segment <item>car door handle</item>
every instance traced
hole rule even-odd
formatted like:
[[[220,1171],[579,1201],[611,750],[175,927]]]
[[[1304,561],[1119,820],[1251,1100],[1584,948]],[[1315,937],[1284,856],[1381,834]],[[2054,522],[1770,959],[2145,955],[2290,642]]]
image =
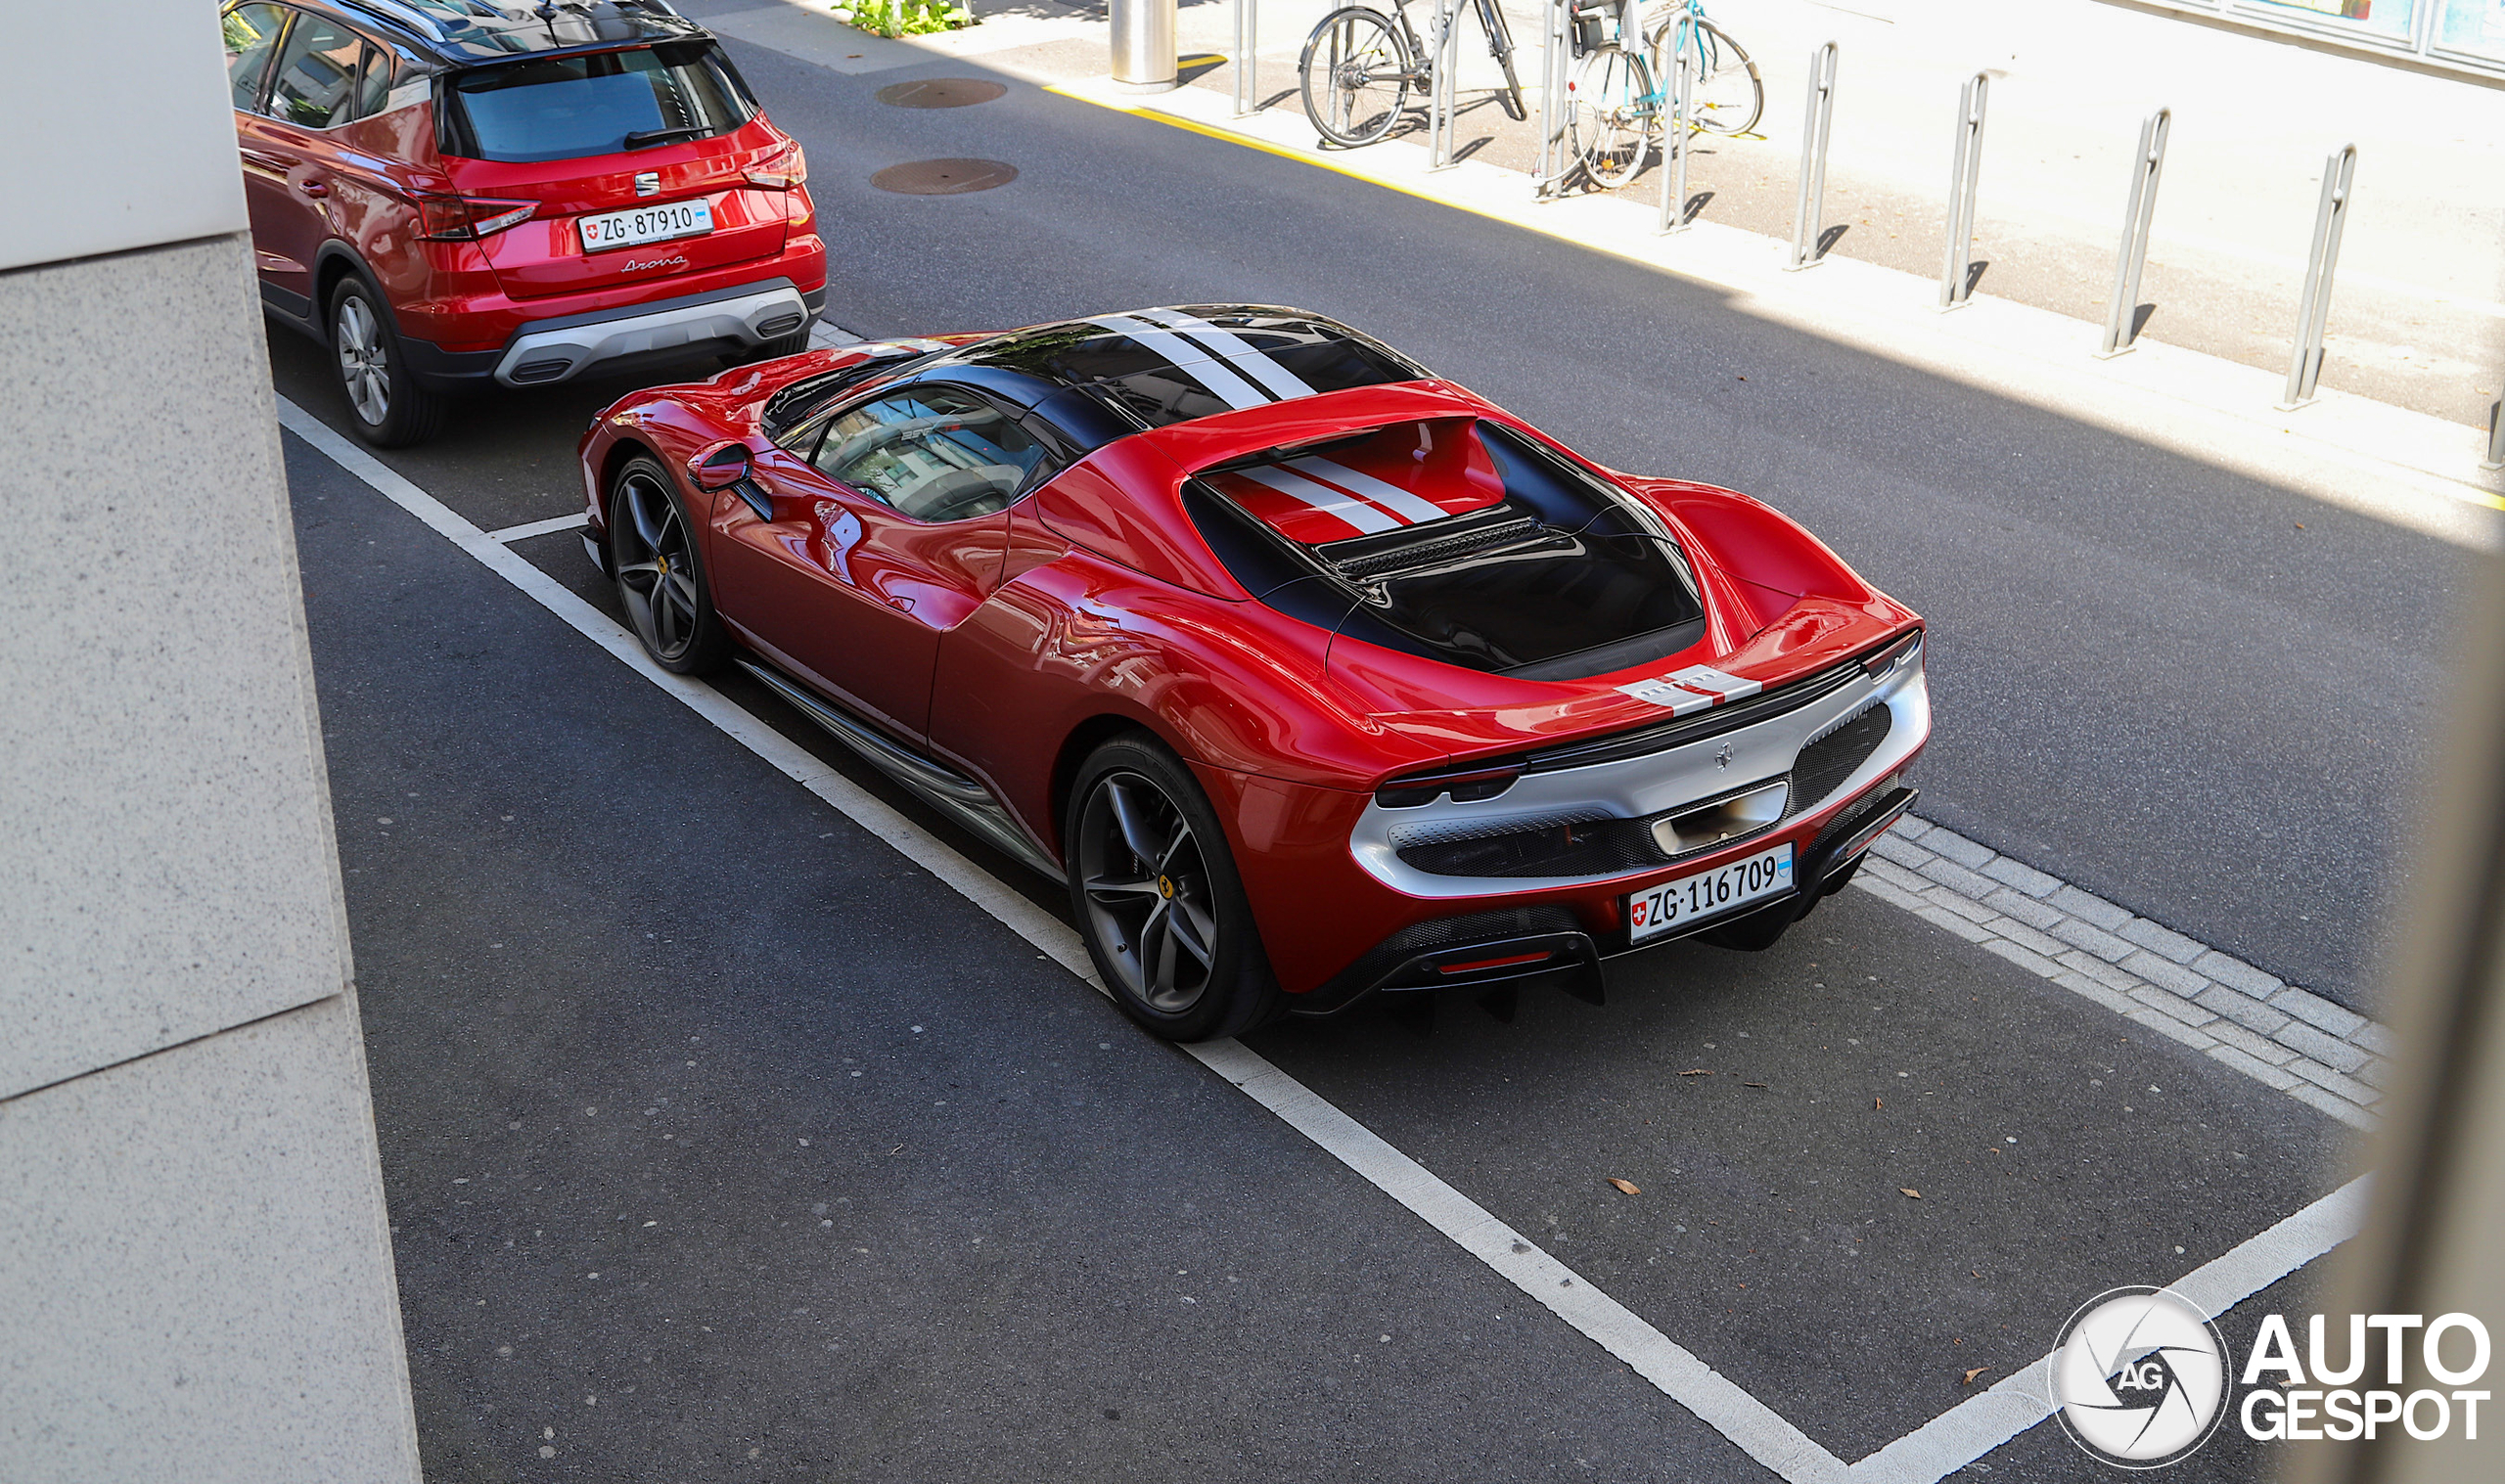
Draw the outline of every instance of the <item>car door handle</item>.
[[[328,184],[318,180],[305,180],[297,183],[300,191],[309,197],[321,198],[330,195]]]

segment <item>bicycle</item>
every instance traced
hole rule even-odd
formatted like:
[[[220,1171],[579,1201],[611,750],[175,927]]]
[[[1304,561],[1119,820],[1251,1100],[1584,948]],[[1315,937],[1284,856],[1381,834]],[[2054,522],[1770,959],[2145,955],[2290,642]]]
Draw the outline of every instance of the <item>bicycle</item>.
[[[1634,17],[1634,0],[1579,0],[1571,14],[1575,51],[1583,57],[1569,90],[1568,126],[1570,147],[1594,185],[1613,190],[1633,179],[1652,146],[1662,142],[1668,123],[1668,92],[1656,81],[1682,62],[1690,67],[1688,127],[1705,132],[1735,136],[1754,126],[1763,112],[1762,80],[1744,49],[1705,16],[1700,0],[1683,0],[1657,13],[1651,24]],[[1640,40],[1640,51],[1626,47],[1629,31]]]
[[[1307,116],[1324,139],[1343,147],[1358,147],[1382,140],[1398,124],[1412,89],[1433,88],[1435,62],[1406,15],[1406,0],[1390,0],[1390,16],[1370,4],[1348,5],[1328,14],[1310,33],[1299,60],[1300,92]],[[1514,43],[1497,0],[1469,0],[1478,12],[1490,53],[1502,69],[1506,85],[1497,91],[1498,102],[1513,120],[1528,117],[1513,63]]]
[[[1673,61],[1684,55],[1693,68],[1690,90],[1690,124],[1701,131],[1728,136],[1749,133],[1762,116],[1764,97],[1761,75],[1744,48],[1707,16],[1700,0],[1677,0],[1657,10],[1643,24],[1648,66],[1655,79],[1668,77]]]

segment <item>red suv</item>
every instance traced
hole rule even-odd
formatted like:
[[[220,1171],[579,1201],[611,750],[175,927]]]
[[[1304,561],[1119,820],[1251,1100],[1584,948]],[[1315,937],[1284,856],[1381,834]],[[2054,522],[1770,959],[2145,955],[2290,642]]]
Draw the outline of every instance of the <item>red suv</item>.
[[[714,39],[660,0],[525,4],[519,0],[239,0],[221,11],[260,287],[266,309],[332,348],[356,432],[378,447],[415,443],[438,427],[449,397],[470,390],[560,382],[595,367],[604,373],[709,354],[782,355],[801,350],[825,300],[825,255],[797,144],[774,127]]]

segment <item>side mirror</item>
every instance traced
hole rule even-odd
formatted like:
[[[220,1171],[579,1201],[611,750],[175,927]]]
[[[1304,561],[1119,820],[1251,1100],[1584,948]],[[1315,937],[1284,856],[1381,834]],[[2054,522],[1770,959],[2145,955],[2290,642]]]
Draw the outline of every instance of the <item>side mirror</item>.
[[[694,483],[701,489],[710,492],[729,488],[751,477],[752,453],[746,445],[734,442],[708,450],[690,461],[689,469]]]

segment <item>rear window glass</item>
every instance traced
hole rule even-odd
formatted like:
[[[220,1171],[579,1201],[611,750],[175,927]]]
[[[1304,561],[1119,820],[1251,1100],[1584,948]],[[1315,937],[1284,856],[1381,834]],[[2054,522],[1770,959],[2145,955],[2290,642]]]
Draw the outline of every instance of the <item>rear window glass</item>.
[[[1340,635],[1473,669],[1548,682],[1578,679],[1651,662],[1692,645],[1703,631],[1703,611],[1685,559],[1665,527],[1645,509],[1506,428],[1480,421],[1444,420],[1378,429],[1281,460],[1269,455],[1206,472],[1185,484],[1185,506],[1213,552],[1256,599]]]
[[[748,121],[752,112],[727,67],[709,41],[691,44],[506,63],[458,75],[448,89],[454,104],[454,152],[478,158],[520,163],[604,155],[730,132]]]

